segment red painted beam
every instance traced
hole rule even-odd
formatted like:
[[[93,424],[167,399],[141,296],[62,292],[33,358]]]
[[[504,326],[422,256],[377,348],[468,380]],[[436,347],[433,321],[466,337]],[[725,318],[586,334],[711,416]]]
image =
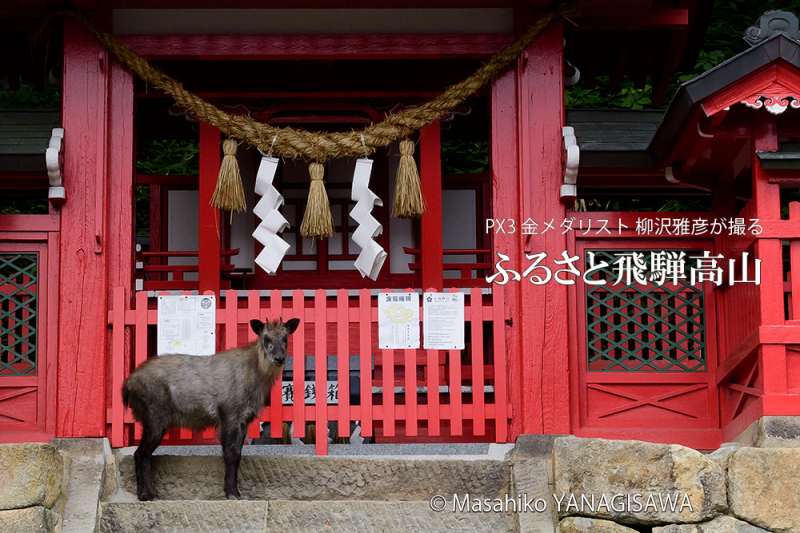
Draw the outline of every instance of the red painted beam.
[[[425,203],[425,212],[420,220],[421,250],[421,279],[423,288],[441,290],[443,286],[443,248],[441,140],[440,122],[436,121],[420,130],[420,175],[423,196]]]
[[[58,231],[60,224],[60,218],[58,214],[28,214],[0,215],[0,231],[5,232],[43,232]]]
[[[222,4],[217,0],[114,0],[114,7],[118,9],[144,8],[155,9],[212,9],[217,8],[234,9],[266,8],[277,9],[332,9],[343,8],[354,9],[358,8],[381,9],[414,8],[486,8],[509,7],[514,5],[513,0],[333,0],[274,0],[266,3],[262,0],[231,0]],[[551,3],[545,0],[528,0],[528,4],[544,7]]]
[[[484,57],[492,55],[511,43],[511,34],[488,33],[484,34],[300,34],[272,35],[140,35],[118,36],[122,41],[136,53],[145,57],[162,59],[259,60],[290,58],[299,59],[314,59],[341,58],[351,60],[400,58],[409,59],[468,57]]]
[[[440,94],[442,91],[422,90],[411,90],[381,91],[377,90],[343,91],[218,91],[195,91],[193,94],[209,100],[221,99],[227,101],[237,101],[250,99],[265,100],[295,100],[308,99],[320,101],[337,100],[352,100],[356,97],[366,99],[385,99],[389,100],[406,99],[418,100],[423,99],[429,99]],[[136,92],[136,98],[149,99],[170,98],[163,93],[149,89]]]
[[[675,27],[681,28],[689,26],[689,9],[651,9],[644,11],[635,11],[627,10],[621,13],[619,10],[605,9],[600,4],[593,9],[581,10],[580,16],[574,18],[582,29],[586,28],[597,29],[606,29],[623,28],[627,30],[642,28]]]
[[[218,293],[220,289],[221,259],[221,224],[219,210],[212,207],[210,203],[215,188],[221,160],[221,135],[218,129],[202,121],[200,125],[199,156],[199,178],[198,199],[199,287],[200,291],[212,290]]]

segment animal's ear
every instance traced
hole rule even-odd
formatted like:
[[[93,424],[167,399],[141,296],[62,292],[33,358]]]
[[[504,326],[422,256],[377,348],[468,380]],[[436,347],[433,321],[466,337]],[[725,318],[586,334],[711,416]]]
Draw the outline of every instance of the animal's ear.
[[[284,323],[284,325],[290,335],[291,334],[296,330],[299,325],[300,321],[300,319],[296,318],[292,318]]]
[[[260,335],[263,330],[265,326],[264,322],[261,321],[257,319],[254,319],[250,321],[251,330],[252,329],[256,335]]]

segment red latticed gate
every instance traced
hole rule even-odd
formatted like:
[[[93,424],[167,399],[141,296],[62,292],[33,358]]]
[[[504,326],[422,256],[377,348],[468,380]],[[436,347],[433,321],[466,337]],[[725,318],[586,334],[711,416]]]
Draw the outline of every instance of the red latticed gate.
[[[218,328],[217,343],[222,350],[255,340],[248,323],[252,319],[301,318],[300,326],[290,339],[290,357],[285,374],[288,383],[276,383],[270,395],[269,405],[249,428],[249,437],[258,438],[267,423],[269,438],[305,438],[310,430],[320,436],[319,428],[328,428],[331,435],[347,437],[358,423],[361,436],[381,441],[478,440],[504,442],[509,438],[510,409],[503,290],[471,288],[465,296],[465,350],[382,350],[377,348],[377,291],[364,290],[354,291],[222,291],[216,316]],[[115,447],[136,443],[142,432],[121,400],[121,385],[131,369],[155,354],[156,293],[136,292],[132,305],[124,288],[116,288],[108,318],[111,329],[111,404],[108,415],[110,440]],[[200,433],[181,428],[168,435],[167,442],[178,443],[214,440],[213,429]],[[328,439],[315,437],[316,453],[327,454]],[[314,389],[313,402],[305,401],[309,389]]]
[[[55,340],[52,336],[54,320],[48,320],[48,242],[4,242],[0,232],[0,341],[0,441],[45,440],[53,436],[55,425],[54,408],[55,388],[47,386],[54,383],[55,364],[53,353]]]
[[[592,281],[606,280],[606,285],[579,283],[576,287],[577,356],[573,360],[578,371],[573,380],[573,392],[577,393],[572,409],[576,435],[616,438],[633,438],[686,444],[698,448],[716,448],[719,443],[718,399],[714,373],[716,362],[714,294],[708,283],[693,286],[688,279],[675,283],[668,281],[659,284],[648,275],[645,283],[624,279],[616,285],[619,272],[616,263],[622,256],[638,257],[649,264],[651,251],[684,252],[687,258],[702,254],[702,250],[713,250],[713,244],[675,239],[656,242],[649,240],[578,240],[576,248],[585,270],[604,261],[610,266],[595,271],[587,277]]]

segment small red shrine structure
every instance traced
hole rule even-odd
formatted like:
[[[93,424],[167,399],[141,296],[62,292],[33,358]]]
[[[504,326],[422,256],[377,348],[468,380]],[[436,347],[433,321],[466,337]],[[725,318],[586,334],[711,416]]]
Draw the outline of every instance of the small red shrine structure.
[[[784,13],[748,33],[751,48],[681,86],[665,113],[565,112],[564,87],[584,65],[630,46],[605,40],[621,28],[641,34],[643,53],[666,59],[633,67],[620,59],[619,68],[656,79],[656,97],[662,99],[684,49],[690,48],[703,2],[626,2],[624,8],[587,0],[579,3],[574,30],[557,21],[535,40],[515,65],[479,96],[471,115],[487,138],[487,171],[447,174],[443,169],[443,138],[459,129],[459,119],[430,125],[419,131],[417,157],[427,210],[419,222],[392,220],[389,207],[373,212],[386,230],[379,240],[390,256],[377,281],[363,280],[354,269],[348,217],[352,160],[330,162],[326,170],[336,235],[319,243],[307,242],[297,233],[307,186],[304,165],[282,162],[279,178],[291,228],[284,236],[292,245],[277,276],[268,276],[253,265],[252,214],[230,218],[209,206],[221,158],[221,134],[215,127],[174,117],[169,100],[136,81],[77,21],[64,21],[61,135],[49,139],[48,173],[3,172],[0,187],[11,190],[32,179],[52,192],[49,213],[0,215],[0,441],[109,436],[114,447],[135,443],[140,431],[121,402],[120,386],[131,369],[155,354],[158,291],[190,291],[217,295],[217,340],[220,350],[247,341],[250,318],[298,316],[303,323],[291,343],[293,391],[338,382],[338,400],[285,401],[279,385],[249,435],[307,437],[312,424],[346,438],[357,422],[362,436],[381,441],[510,441],[527,432],[675,442],[707,450],[733,439],[764,415],[800,415],[800,246],[800,204],[789,199],[800,186],[800,45],[796,19]],[[350,129],[379,120],[392,107],[425,101],[512,41],[549,3],[482,2],[371,2],[368,9],[351,9],[348,2],[278,2],[267,10],[243,0],[221,10],[204,10],[205,2],[129,0],[110,3],[79,2],[96,22],[206,98],[269,123],[319,129]],[[601,288],[585,284],[486,283],[500,252],[521,268],[527,254],[598,256],[618,251],[667,249],[740,256],[743,251],[761,260],[761,284]],[[382,350],[377,347],[377,292],[426,289],[466,292],[466,350]],[[197,175],[153,175],[137,170],[135,163],[144,132],[168,131],[177,123],[194,129],[199,153]],[[668,219],[759,219],[759,234],[640,235],[636,222]],[[708,211],[639,212],[634,209],[573,210],[574,199],[599,198],[703,197]],[[379,196],[390,199],[398,152],[392,147],[375,155],[372,183]],[[239,150],[245,186],[251,190],[257,153]],[[517,232],[485,232],[485,219],[514,219]],[[181,430],[170,436],[171,443],[211,439],[214,435]],[[140,235],[136,196],[146,190],[146,239]],[[564,126],[573,126],[581,159],[576,183],[574,158]],[[607,232],[560,231],[565,219],[578,229],[606,220]],[[520,227],[527,219],[556,229],[523,233]],[[326,453],[327,439],[317,438],[317,450]]]

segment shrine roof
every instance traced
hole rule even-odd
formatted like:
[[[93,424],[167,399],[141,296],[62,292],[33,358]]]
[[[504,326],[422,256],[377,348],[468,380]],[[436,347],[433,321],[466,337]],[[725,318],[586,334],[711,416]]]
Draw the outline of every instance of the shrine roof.
[[[45,172],[45,151],[48,146],[53,127],[60,127],[60,112],[56,110],[0,110],[0,172]]]
[[[573,127],[581,152],[581,167],[649,167],[652,163],[648,148],[655,132],[662,120],[663,112],[656,110],[568,110],[566,120],[567,125]]]
[[[707,98],[764,67],[780,60],[796,68],[800,68],[800,43],[782,33],[778,33],[736,55],[680,86],[667,109],[662,122],[655,133],[649,151],[656,160],[664,159],[678,140],[695,107]]]

